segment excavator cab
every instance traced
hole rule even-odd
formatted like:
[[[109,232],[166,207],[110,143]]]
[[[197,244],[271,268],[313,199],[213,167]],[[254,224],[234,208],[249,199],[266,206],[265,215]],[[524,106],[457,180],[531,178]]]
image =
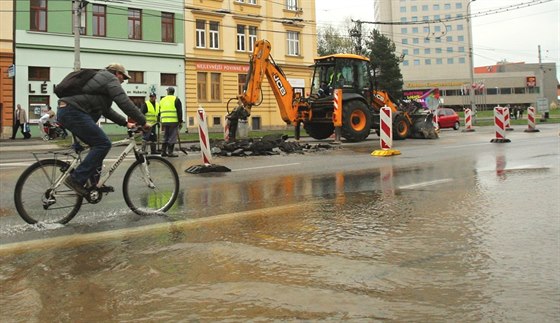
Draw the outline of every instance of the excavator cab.
[[[331,96],[335,89],[339,88],[343,89],[343,93],[355,93],[371,97],[372,83],[373,85],[370,69],[369,60],[362,56],[350,54],[335,54],[316,58],[314,66],[314,73],[311,94],[315,94],[319,97]]]

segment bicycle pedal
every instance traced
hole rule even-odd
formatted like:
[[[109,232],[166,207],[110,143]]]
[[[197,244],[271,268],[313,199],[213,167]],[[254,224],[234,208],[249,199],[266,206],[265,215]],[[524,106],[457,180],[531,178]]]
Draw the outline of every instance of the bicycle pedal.
[[[98,189],[99,191],[100,192],[105,193],[114,192],[114,188],[111,186],[103,186]]]

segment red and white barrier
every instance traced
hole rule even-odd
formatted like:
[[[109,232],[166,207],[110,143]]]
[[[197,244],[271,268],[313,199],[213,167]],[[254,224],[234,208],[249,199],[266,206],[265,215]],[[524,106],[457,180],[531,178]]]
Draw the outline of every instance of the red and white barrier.
[[[531,107],[528,107],[527,111],[528,129],[524,130],[524,132],[540,132],[540,130],[536,129],[536,110],[533,106],[529,106]]]
[[[473,132],[475,131],[472,126],[472,111],[470,108],[466,108],[464,112],[465,116],[465,129],[462,130],[462,132]]]
[[[492,139],[491,142],[496,143],[503,143],[510,142],[510,140],[506,138],[506,117],[508,117],[508,109],[503,107],[495,107],[494,110],[494,114],[495,134],[496,138]]]
[[[207,117],[204,109],[200,106],[197,111],[197,115],[199,135],[199,139],[202,157],[202,161],[204,165],[210,165],[212,162],[212,158],[208,133]]]
[[[372,156],[384,156],[399,155],[400,151],[392,149],[393,142],[392,119],[392,112],[390,108],[385,106],[380,109],[380,142],[381,150],[376,150],[371,153]]]
[[[212,157],[208,129],[207,121],[207,117],[205,111],[200,105],[197,112],[199,140],[200,144],[203,165],[194,165],[187,168],[184,172],[195,174],[213,172],[230,172],[231,170],[224,166],[212,164]]]

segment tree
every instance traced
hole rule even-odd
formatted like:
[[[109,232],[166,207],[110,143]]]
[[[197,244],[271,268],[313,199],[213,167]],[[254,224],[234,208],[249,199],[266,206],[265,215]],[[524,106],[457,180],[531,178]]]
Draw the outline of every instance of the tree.
[[[342,36],[338,30],[332,26],[327,26],[319,29],[318,32],[318,55],[321,56],[333,54],[338,53],[351,53],[353,47],[351,39],[347,37]]]
[[[373,29],[369,37],[365,39],[366,47],[366,51],[372,65],[376,72],[376,87],[381,90],[385,90],[391,95],[396,98],[402,98],[403,79],[399,65],[402,59],[396,55],[396,47],[393,41],[384,35],[380,33],[377,29]]]

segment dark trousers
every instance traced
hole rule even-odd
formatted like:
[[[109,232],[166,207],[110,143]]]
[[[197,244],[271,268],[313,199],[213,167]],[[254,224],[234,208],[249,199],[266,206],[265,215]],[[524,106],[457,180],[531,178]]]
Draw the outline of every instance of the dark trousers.
[[[66,107],[58,109],[58,121],[68,130],[78,137],[81,141],[90,146],[90,151],[73,173],[74,180],[81,185],[85,184],[87,180],[95,174],[97,169],[101,169],[103,161],[111,148],[111,142],[105,133],[97,124],[90,115],[69,105]]]
[[[12,136],[11,138],[15,140],[16,136],[18,129],[19,129],[25,139],[27,139],[31,137],[30,133],[25,133],[24,130],[24,123],[20,123],[20,121],[18,120],[16,120],[13,127]]]

